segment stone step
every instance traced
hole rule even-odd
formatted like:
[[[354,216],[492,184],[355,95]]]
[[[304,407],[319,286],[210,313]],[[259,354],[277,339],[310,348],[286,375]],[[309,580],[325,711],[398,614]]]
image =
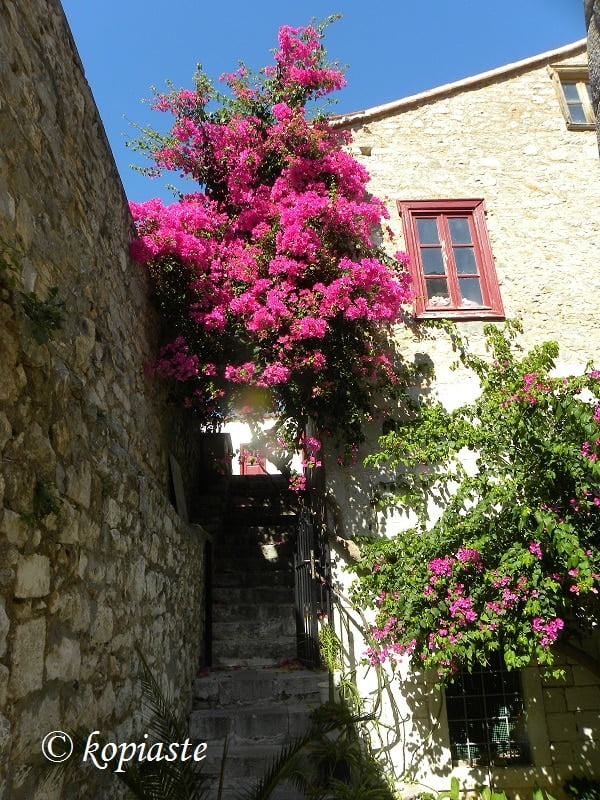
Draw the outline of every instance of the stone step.
[[[229,480],[229,490],[230,494],[259,494],[263,493],[274,494],[289,494],[293,496],[294,493],[288,489],[288,481],[283,475],[254,475],[252,476],[231,476]]]
[[[240,798],[247,797],[252,790],[256,789],[258,777],[248,778],[236,778],[229,780],[226,775],[223,785],[223,790],[220,800],[240,800]],[[305,800],[306,795],[295,787],[292,783],[285,781],[279,786],[275,788],[269,796],[269,800]],[[216,775],[211,783],[211,787],[207,791],[206,800],[219,800],[218,789],[218,779]],[[269,766],[267,762],[265,769]]]
[[[236,537],[235,543],[228,542],[221,547],[216,549],[216,557],[217,561],[232,559],[232,548],[235,548],[235,557],[245,558],[249,557],[258,558],[266,562],[274,562],[281,558],[292,560],[296,542],[294,537],[274,536],[269,540],[259,540],[250,534]]]
[[[223,532],[221,536],[223,540],[245,538],[260,542],[284,541],[296,538],[297,520],[291,516],[279,515],[274,518],[256,514],[252,520],[250,514],[242,514],[238,520],[228,520],[227,524],[223,526]]]
[[[263,491],[248,493],[243,493],[239,491],[230,491],[226,501],[226,508],[229,509],[237,507],[250,506],[261,507],[277,507],[297,511],[299,506],[297,498],[286,493],[279,493]]]
[[[253,740],[258,740],[262,743],[273,743],[284,744],[294,738],[304,735],[310,728],[310,713],[313,709],[307,704],[298,705],[273,703],[268,705],[230,707],[219,709],[211,708],[192,711],[190,718],[190,736],[195,740],[208,742],[213,746],[222,744],[227,736],[231,747],[246,744],[251,744]]]
[[[246,573],[238,570],[229,572],[217,572],[213,582],[213,587],[224,588],[222,587],[257,588],[262,587],[267,595],[271,587],[293,587],[294,583],[294,577],[292,569],[285,570],[279,569],[271,571],[263,570],[264,571]]]
[[[210,706],[220,708],[231,705],[249,704],[255,706],[261,703],[270,704],[292,699],[296,703],[304,701],[313,705],[327,696],[329,676],[326,670],[277,668],[273,669],[213,670],[196,678],[193,685],[193,705],[195,709]]]
[[[295,635],[280,635],[276,638],[266,638],[259,641],[255,638],[241,639],[212,639],[212,662],[214,666],[252,666],[275,665],[284,661],[296,659],[297,653],[297,640]]]
[[[290,613],[282,615],[278,618],[269,617],[265,619],[251,620],[243,619],[224,621],[214,614],[212,625],[213,642],[219,642],[223,640],[244,642],[248,639],[253,639],[258,648],[257,640],[269,640],[277,636],[296,636],[296,625],[294,611],[290,608]]]
[[[278,742],[266,743],[240,743],[229,746],[226,763],[226,774],[229,781],[233,779],[259,779],[271,765],[281,752],[282,744]],[[222,745],[218,745],[211,749],[209,744],[206,759],[202,762],[204,774],[217,776],[221,765],[223,750]]]
[[[327,699],[329,680],[327,671],[283,668],[263,669],[212,670],[196,679],[193,686],[194,708],[190,718],[190,734],[195,740],[208,742],[207,758],[201,769],[211,780],[211,792],[208,797],[215,800],[225,737],[228,743],[223,800],[238,800],[241,791],[252,788],[285,746],[310,728],[310,712]],[[304,796],[295,790],[292,784],[282,783],[270,797],[274,800],[300,800]]]
[[[276,621],[295,620],[295,611],[289,599],[285,604],[264,604],[259,602],[253,603],[226,603],[213,604],[212,618],[214,623],[223,623],[236,621],[254,621],[262,623],[270,623]]]
[[[257,555],[241,555],[236,552],[228,559],[222,558],[217,560],[215,568],[218,576],[230,572],[237,572],[245,574],[253,573],[264,574],[267,580],[273,572],[280,571],[291,572],[293,565],[293,558],[282,553],[280,557],[271,558],[267,558]]]
[[[221,586],[213,586],[212,593],[213,604],[215,607],[231,604],[235,605],[244,603],[253,607],[264,605],[267,609],[275,605],[294,603],[294,587],[283,585],[271,585],[266,592],[265,587],[246,587],[239,585],[231,586],[227,585]]]
[[[231,535],[239,535],[238,532],[250,529],[271,529],[275,528],[293,534],[297,530],[298,518],[294,513],[289,513],[276,509],[265,509],[249,507],[229,511],[223,521],[223,534],[226,538]]]
[[[229,563],[236,563],[243,559],[252,558],[269,566],[276,564],[280,560],[285,560],[291,564],[293,560],[293,555],[296,549],[294,540],[290,538],[286,539],[273,537],[273,541],[261,542],[249,536],[239,536],[234,539],[221,541],[218,547],[214,549],[214,561],[216,570]],[[258,562],[256,566],[262,567]]]

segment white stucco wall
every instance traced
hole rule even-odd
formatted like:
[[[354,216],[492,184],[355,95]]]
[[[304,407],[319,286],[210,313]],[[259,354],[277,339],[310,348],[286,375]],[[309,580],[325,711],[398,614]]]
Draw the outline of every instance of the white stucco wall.
[[[370,192],[386,201],[395,238],[394,249],[404,249],[402,226],[395,202],[408,199],[484,198],[487,209],[487,224],[506,317],[521,319],[525,327],[520,341],[526,349],[550,339],[559,341],[561,352],[556,368],[561,375],[582,371],[588,361],[599,363],[600,328],[598,324],[600,219],[600,165],[594,131],[568,131],[558,103],[550,65],[558,63],[582,64],[587,60],[584,46],[489,76],[384,109],[362,112],[339,121],[353,132],[352,152],[371,174]],[[522,673],[533,762],[531,768],[501,768],[495,777],[501,787],[517,789],[538,783],[559,794],[567,774],[600,774],[599,730],[600,692],[597,681],[582,668],[568,664],[565,682],[546,685],[534,667]],[[450,774],[457,774],[465,788],[490,781],[486,771],[451,767],[444,710],[432,685],[407,677],[395,678],[392,694],[399,709],[394,720],[391,703],[385,704],[392,727],[389,755],[397,776],[411,777],[437,790],[449,788]],[[381,423],[373,423],[355,467],[340,469],[333,454],[326,462],[328,485],[338,504],[337,533],[349,538],[370,533],[389,536],[411,520],[375,512],[370,502],[374,488],[385,475],[361,466],[362,457],[375,450]],[[436,377],[431,391],[450,407],[475,397],[478,382],[461,370],[451,371],[452,355],[446,335],[435,331],[423,339],[406,329],[398,329],[398,344],[408,360],[419,354],[434,362]],[[343,613],[337,623],[353,664],[357,664],[365,647],[353,623],[344,624]],[[484,354],[483,322],[463,322],[459,327],[477,353]],[[336,575],[346,594],[350,577],[342,572],[343,556],[338,556]],[[359,681],[366,695],[373,687],[373,672]]]

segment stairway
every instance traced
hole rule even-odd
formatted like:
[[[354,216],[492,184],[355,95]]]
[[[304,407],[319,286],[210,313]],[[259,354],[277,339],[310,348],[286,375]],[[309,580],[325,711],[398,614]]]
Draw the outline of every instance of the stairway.
[[[310,724],[309,713],[327,699],[328,677],[327,672],[299,669],[261,667],[236,670],[227,669],[213,672],[198,678],[194,684],[194,705],[190,720],[190,735],[194,741],[206,741],[208,745],[206,761],[202,765],[202,773],[210,776],[211,800],[217,796],[218,778],[225,739],[228,743],[223,800],[234,800],[241,790],[253,787],[285,745],[306,732]],[[282,783],[272,796],[273,800],[301,800],[302,796],[292,785]]]
[[[297,643],[294,601],[293,555],[296,535],[297,517],[293,493],[288,492],[284,476],[231,476],[229,486],[229,500],[222,527],[215,537],[213,552],[212,621],[212,667],[195,680],[193,708],[190,719],[190,733],[194,740],[207,741],[208,749],[202,771],[210,776],[215,798],[224,741],[228,740],[228,751],[224,800],[234,800],[240,790],[254,785],[283,747],[308,729],[310,712],[327,698],[328,672],[301,668],[297,661]],[[273,796],[274,800],[298,800],[293,787],[282,785]]]
[[[231,476],[229,490],[229,501],[221,534],[214,545],[212,624],[212,666],[259,666],[272,665],[296,658],[296,629],[294,603],[293,553],[297,520],[293,497],[282,475]]]

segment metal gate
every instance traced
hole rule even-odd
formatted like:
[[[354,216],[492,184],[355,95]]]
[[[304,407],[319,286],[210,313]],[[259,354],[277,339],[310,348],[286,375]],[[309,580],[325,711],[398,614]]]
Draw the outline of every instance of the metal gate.
[[[317,518],[308,508],[302,508],[299,517],[296,548],[294,556],[296,624],[298,641],[298,659],[307,666],[316,667],[321,665],[319,642],[319,619],[331,619],[331,572],[327,528],[320,514]]]

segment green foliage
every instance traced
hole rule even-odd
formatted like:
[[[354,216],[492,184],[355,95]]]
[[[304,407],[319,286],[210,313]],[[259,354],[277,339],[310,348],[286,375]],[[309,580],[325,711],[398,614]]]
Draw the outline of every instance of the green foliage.
[[[390,540],[372,540],[365,544],[354,598],[378,609],[378,621],[372,633],[378,644],[371,652],[373,662],[408,654],[416,667],[435,667],[441,680],[449,679],[459,665],[486,664],[491,653],[501,649],[507,668],[523,667],[533,659],[550,669],[554,662],[554,646],[572,636],[579,636],[600,621],[597,597],[600,586],[600,543],[598,533],[600,517],[600,372],[589,369],[585,375],[562,379],[551,375],[559,347],[547,342],[518,357],[513,342],[519,327],[513,323],[503,329],[486,326],[489,359],[471,354],[454,330],[451,335],[461,363],[477,375],[482,391],[476,400],[450,412],[438,404],[425,404],[380,441],[381,450],[369,462],[396,468],[395,487],[384,502],[420,513],[419,525]],[[431,525],[432,498],[444,509]],[[472,468],[466,469],[465,456],[471,456]]]
[[[25,510],[20,512],[20,516],[23,521],[30,526],[34,526],[42,522],[45,518],[51,514],[58,515],[60,511],[61,501],[56,497],[54,487],[46,481],[42,479],[38,479],[35,484],[32,501],[32,506],[31,510]]]
[[[44,344],[53,338],[54,332],[63,327],[65,303],[58,299],[58,287],[53,287],[49,290],[47,299],[42,300],[33,292],[28,293],[20,292],[24,311],[30,321],[32,336],[39,345]]]
[[[425,793],[420,796],[420,800],[459,800],[460,796],[460,786],[457,777],[451,778],[451,789],[436,793]],[[469,793],[469,796],[475,798],[475,800],[507,800],[507,795],[505,791],[489,786],[480,786],[475,793]],[[532,793],[532,800],[557,800],[553,796],[536,786]]]
[[[64,319],[64,302],[58,299],[58,287],[52,287],[49,291],[46,300],[41,300],[35,292],[17,292],[24,312],[29,319],[32,337],[39,344],[46,344],[53,336],[55,331],[61,329]],[[15,289],[21,269],[22,252],[0,236],[0,277],[8,288]]]
[[[364,717],[353,712],[346,703],[325,703],[314,712],[309,745],[297,761],[296,785],[303,791],[307,800],[394,800],[394,794],[360,732]]]
[[[4,238],[0,237],[0,276],[5,284],[12,288],[16,285],[16,280],[20,267],[20,260],[22,256],[19,250],[9,243]]]
[[[564,789],[568,796],[574,800],[600,800],[600,780],[581,776],[573,776],[566,781],[564,785]]]

